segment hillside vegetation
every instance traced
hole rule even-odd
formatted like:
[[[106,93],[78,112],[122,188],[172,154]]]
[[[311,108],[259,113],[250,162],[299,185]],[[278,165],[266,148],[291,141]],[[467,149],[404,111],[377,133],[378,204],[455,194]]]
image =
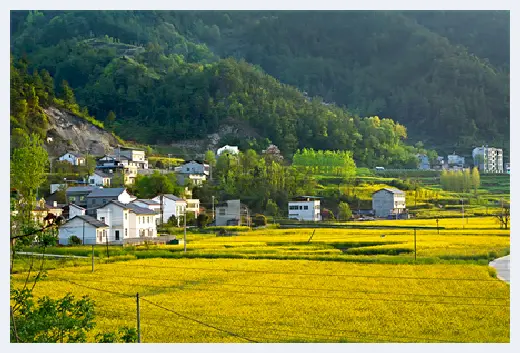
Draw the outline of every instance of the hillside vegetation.
[[[67,79],[80,101],[99,119],[104,121],[113,110],[116,119],[108,126],[123,137],[146,143],[166,143],[180,139],[200,138],[214,132],[225,119],[245,120],[263,137],[267,137],[286,153],[293,153],[298,147],[352,150],[358,164],[371,166],[385,162],[388,156],[396,156],[400,165],[410,158],[402,142],[404,129],[389,120],[385,124],[398,127],[386,129],[356,115],[389,117],[410,127],[413,141],[422,139],[431,146],[480,144],[486,142],[506,147],[508,143],[509,119],[508,74],[467,51],[464,47],[453,45],[447,37],[472,47],[457,28],[444,37],[434,32],[435,28],[422,26],[419,19],[398,12],[237,12],[113,11],[48,11],[42,12],[14,12],[11,21],[13,54],[26,56],[32,66],[49,71],[59,81]],[[300,91],[324,98],[309,98]],[[325,102],[348,107],[348,111]],[[237,60],[219,59],[233,55]],[[506,20],[499,16],[490,23]],[[481,17],[477,16],[474,25],[476,29]],[[479,37],[483,31],[476,30],[474,37]],[[450,22],[448,14],[442,20]]]

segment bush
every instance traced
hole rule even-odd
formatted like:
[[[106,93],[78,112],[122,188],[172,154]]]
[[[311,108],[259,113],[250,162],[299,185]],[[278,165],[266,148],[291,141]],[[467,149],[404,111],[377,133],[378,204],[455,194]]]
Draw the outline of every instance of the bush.
[[[74,235],[70,237],[69,236],[68,243],[70,245],[81,245],[82,242],[80,238]]]
[[[253,225],[257,227],[259,226],[263,226],[267,225],[267,220],[265,216],[261,214],[255,214],[255,216],[253,218]]]
[[[209,218],[206,214],[199,214],[196,221],[197,221],[197,227],[199,228],[203,228],[207,225]]]
[[[167,224],[170,226],[177,226],[177,219],[175,215],[173,215],[168,219]]]

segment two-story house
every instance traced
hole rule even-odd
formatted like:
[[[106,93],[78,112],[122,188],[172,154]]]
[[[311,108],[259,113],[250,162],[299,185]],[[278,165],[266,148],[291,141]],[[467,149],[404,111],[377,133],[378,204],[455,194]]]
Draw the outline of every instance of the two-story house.
[[[147,208],[155,212],[157,215],[155,219],[156,223],[159,224],[160,220],[160,203],[157,201],[150,199],[137,199],[130,202],[140,207]]]
[[[96,218],[84,215],[78,215],[71,218],[63,225],[59,227],[59,244],[68,246],[70,237],[75,236],[79,238],[83,244],[102,244],[105,242],[109,227],[104,223],[96,219]]]
[[[288,217],[292,219],[302,220],[309,221],[321,221],[320,201],[320,197],[308,196],[299,196],[288,202]]]
[[[122,146],[118,152],[120,156],[128,158],[126,162],[128,165],[133,165],[139,169],[148,169],[148,161],[146,158],[144,150],[133,148],[123,148]]]
[[[180,185],[186,185],[189,179],[195,185],[200,185],[206,180],[210,173],[210,165],[206,164],[196,161],[192,160],[174,169],[177,175],[177,180]]]
[[[112,174],[108,174],[104,172],[101,170],[95,170],[94,173],[87,178],[87,181],[89,185],[95,186],[110,187],[111,180],[114,175]]]
[[[116,242],[131,238],[144,237],[153,237],[157,236],[156,225],[156,221],[157,213],[149,208],[143,208],[131,203],[126,204],[113,200],[107,204],[97,209],[97,219],[105,224],[109,227],[108,238],[108,242]]]
[[[245,204],[241,204],[240,200],[227,200],[221,204],[216,206],[216,213],[215,226],[230,226],[235,225],[239,226],[244,224],[249,225],[249,221],[250,217],[249,210]]]
[[[183,199],[172,194],[166,194],[162,196],[162,214],[163,212],[161,223],[166,223],[171,216],[175,216],[177,220],[177,225],[180,226],[180,221],[179,217],[185,215],[186,211],[186,200]],[[161,196],[157,196],[152,199],[160,204],[161,202]]]
[[[391,216],[399,219],[402,215],[407,213],[406,206],[405,198],[406,198],[405,192],[398,189],[392,188],[383,188],[373,193],[372,198],[372,208],[376,217],[387,217]]]
[[[100,188],[92,191],[87,197],[87,215],[96,216],[96,209],[103,206],[107,204],[112,200],[116,200],[126,205],[136,198],[127,192],[126,188]]]

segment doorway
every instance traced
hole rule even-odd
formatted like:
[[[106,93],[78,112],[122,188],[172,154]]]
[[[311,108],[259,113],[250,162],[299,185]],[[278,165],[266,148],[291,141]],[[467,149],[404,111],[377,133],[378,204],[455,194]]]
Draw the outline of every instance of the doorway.
[[[121,231],[117,230],[115,232],[115,239],[116,241],[120,239],[120,234],[119,232]]]

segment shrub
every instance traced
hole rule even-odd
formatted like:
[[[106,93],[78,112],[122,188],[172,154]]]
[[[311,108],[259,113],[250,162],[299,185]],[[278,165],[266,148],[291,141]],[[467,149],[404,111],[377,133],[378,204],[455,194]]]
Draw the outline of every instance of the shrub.
[[[209,218],[206,214],[199,214],[197,218],[197,227],[202,228],[203,228],[207,225]]]
[[[167,224],[170,226],[177,226],[177,217],[176,219],[175,215],[173,215],[168,219]]]
[[[253,218],[253,225],[258,227],[259,226],[263,226],[267,225],[267,220],[265,216],[261,214],[255,214],[255,216]]]
[[[69,245],[81,245],[82,242],[80,238],[74,235],[70,237],[69,237],[68,241]]]

